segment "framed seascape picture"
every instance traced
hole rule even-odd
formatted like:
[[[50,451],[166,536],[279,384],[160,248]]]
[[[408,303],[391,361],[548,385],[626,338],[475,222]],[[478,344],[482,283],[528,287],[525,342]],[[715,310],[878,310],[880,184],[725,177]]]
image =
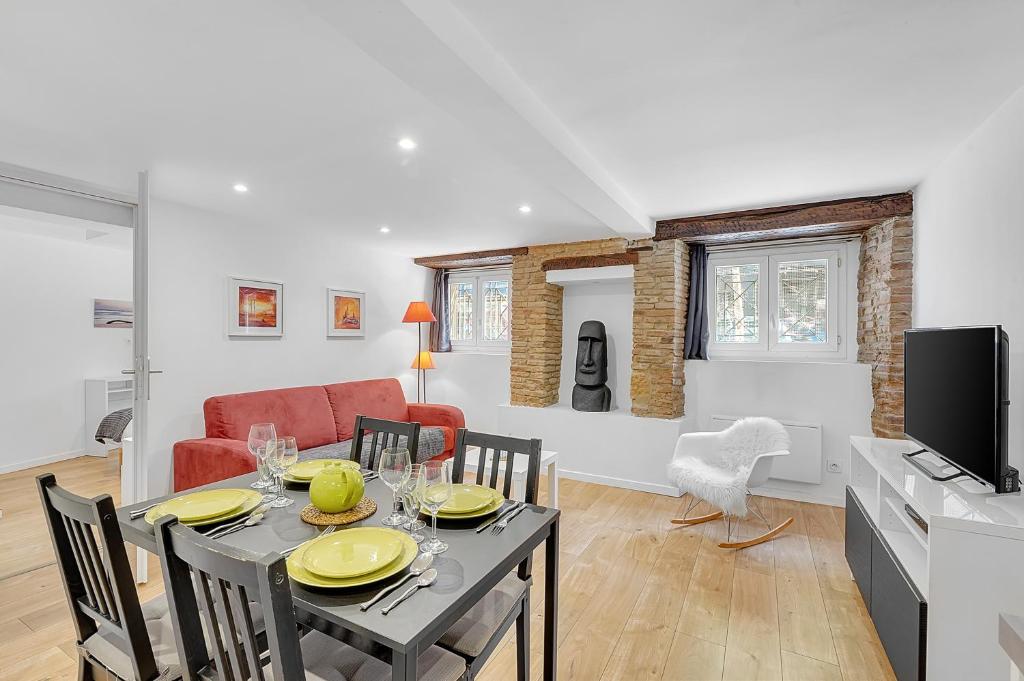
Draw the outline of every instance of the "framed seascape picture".
[[[365,337],[365,292],[360,292],[327,288],[327,337]]]
[[[134,319],[133,305],[132,301],[125,301],[109,299],[94,299],[94,328],[132,328]]]
[[[230,277],[228,281],[227,310],[228,336],[252,336],[279,337],[283,335],[283,283],[246,279]]]

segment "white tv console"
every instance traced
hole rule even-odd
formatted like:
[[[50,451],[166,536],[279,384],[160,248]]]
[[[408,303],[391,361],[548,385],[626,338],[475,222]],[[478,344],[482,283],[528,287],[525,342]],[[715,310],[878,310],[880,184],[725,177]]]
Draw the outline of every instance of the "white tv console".
[[[899,680],[926,679],[930,681],[998,680],[1010,678],[1010,669],[999,643],[999,613],[1024,614],[1024,498],[1021,493],[999,494],[973,480],[938,483],[904,460],[902,454],[921,449],[910,441],[851,436],[850,482],[847,492],[847,559]],[[904,505],[908,505],[929,527],[926,533],[912,520]],[[930,453],[919,456],[929,464]]]

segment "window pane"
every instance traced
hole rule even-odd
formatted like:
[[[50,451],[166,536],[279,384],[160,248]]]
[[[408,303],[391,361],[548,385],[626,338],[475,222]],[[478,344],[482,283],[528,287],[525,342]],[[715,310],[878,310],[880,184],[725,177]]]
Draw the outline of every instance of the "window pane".
[[[492,280],[483,282],[483,341],[509,341],[509,280]]]
[[[778,263],[778,343],[827,343],[828,295],[828,259]]]
[[[467,281],[451,281],[449,289],[450,340],[454,342],[473,340],[473,303],[474,297],[473,282]]]
[[[759,289],[759,264],[745,264],[741,265],[715,266],[715,286],[716,324],[715,333],[716,343],[759,343],[759,313],[758,309]]]

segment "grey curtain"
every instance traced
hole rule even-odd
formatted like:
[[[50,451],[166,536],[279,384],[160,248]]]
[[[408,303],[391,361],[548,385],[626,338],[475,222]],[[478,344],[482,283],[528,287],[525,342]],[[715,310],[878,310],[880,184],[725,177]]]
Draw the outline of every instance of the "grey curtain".
[[[431,352],[451,352],[448,306],[449,299],[448,282],[449,276],[447,270],[437,269],[434,273],[431,309],[435,317],[438,321],[430,325],[429,348]]]
[[[688,307],[684,351],[686,359],[708,359],[707,348],[708,350],[709,334],[707,307],[708,303],[707,292],[707,266],[708,258],[707,249],[704,244],[691,244],[689,248],[690,252],[690,274]]]

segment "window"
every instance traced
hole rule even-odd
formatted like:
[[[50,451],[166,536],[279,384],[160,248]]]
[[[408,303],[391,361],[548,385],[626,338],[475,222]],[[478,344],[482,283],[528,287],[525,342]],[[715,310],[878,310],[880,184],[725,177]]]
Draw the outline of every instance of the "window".
[[[843,334],[848,305],[846,280],[848,267],[844,267],[848,244],[837,243],[754,249],[714,250],[708,258],[708,307],[710,331],[709,356],[713,358],[814,359],[845,359],[847,355]]]
[[[488,351],[508,349],[511,343],[511,297],[511,273],[507,270],[488,270],[474,273],[452,273],[449,278],[449,311],[450,339],[454,350],[479,350]]]

